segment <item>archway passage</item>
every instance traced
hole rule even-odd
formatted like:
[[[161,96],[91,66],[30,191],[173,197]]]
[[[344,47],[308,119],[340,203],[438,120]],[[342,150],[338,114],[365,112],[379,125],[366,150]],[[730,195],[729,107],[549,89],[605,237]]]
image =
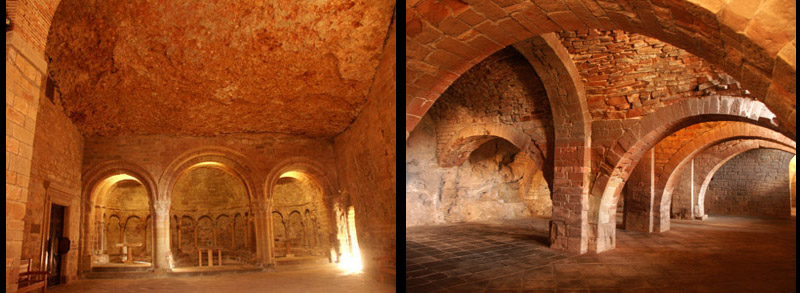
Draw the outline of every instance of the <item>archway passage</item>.
[[[744,13],[740,3],[696,3],[692,1],[642,1],[634,3],[599,1],[466,1],[418,1],[407,2],[407,124],[406,191],[409,263],[409,291],[444,288],[453,290],[526,289],[526,267],[516,266],[517,275],[509,268],[471,274],[449,271],[449,266],[464,267],[453,254],[472,259],[473,248],[511,234],[519,238],[501,240],[511,245],[524,245],[523,236],[534,228],[512,232],[496,225],[468,230],[455,221],[475,221],[463,214],[501,218],[506,210],[487,204],[465,212],[462,197],[491,201],[497,198],[493,172],[480,172],[473,159],[492,144],[502,138],[519,150],[514,160],[527,153],[549,177],[552,194],[552,217],[546,226],[550,248],[575,253],[614,253],[617,234],[638,238],[634,232],[616,230],[615,218],[623,192],[629,212],[626,225],[641,231],[667,231],[670,223],[668,180],[682,166],[707,149],[722,151],[736,141],[758,139],[757,147],[786,149],[794,146],[794,86],[770,75],[778,67],[779,75],[793,80],[794,15],[790,13],[769,20],[789,26],[769,31],[784,34],[780,45],[761,55],[759,45],[770,47],[766,38],[741,32],[771,11],[781,11],[778,1],[753,3],[751,12]],[[488,163],[490,171],[503,170],[509,161],[507,152],[489,151],[495,160]],[[499,281],[470,287],[457,281],[492,276]],[[591,270],[581,264],[568,269],[555,265],[550,273]],[[539,139],[533,125],[545,125],[544,139]],[[514,267],[514,261],[505,253],[494,256]],[[745,14],[736,25],[730,21],[731,14]],[[588,289],[589,285],[577,280],[573,289]],[[548,102],[549,117],[537,116]],[[426,276],[439,273],[444,280],[426,280]],[[684,129],[689,129],[673,139],[664,139]],[[547,265],[547,261],[528,259],[541,266]],[[788,54],[780,58],[776,52],[785,48]],[[552,289],[568,289],[569,284],[559,284]],[[697,290],[702,284],[683,284]],[[648,278],[637,271],[629,275]],[[604,285],[624,290],[626,286]],[[505,206],[515,203],[504,199]]]
[[[203,162],[191,166],[180,175],[175,183],[172,193],[169,214],[174,224],[174,228],[170,230],[171,250],[176,267],[188,267],[197,266],[201,263],[208,265],[208,252],[212,251],[212,265],[237,265],[250,264],[256,261],[255,253],[256,245],[248,236],[256,232],[245,224],[253,220],[248,191],[240,178],[223,164],[211,162]]]
[[[89,217],[92,222],[88,226],[93,233],[92,246],[92,267],[104,267],[124,265],[149,267],[152,265],[154,252],[151,217],[152,210],[149,192],[139,179],[127,174],[120,174],[107,177],[94,187],[91,198],[95,200]]]
[[[324,190],[319,184],[315,183],[310,175],[297,171],[290,171],[282,174],[277,181],[272,190],[272,228],[275,236],[273,240],[274,254],[277,258],[278,265],[294,257],[322,258],[328,261],[333,244],[329,240],[333,232],[330,221],[332,217],[330,209],[326,203]]]

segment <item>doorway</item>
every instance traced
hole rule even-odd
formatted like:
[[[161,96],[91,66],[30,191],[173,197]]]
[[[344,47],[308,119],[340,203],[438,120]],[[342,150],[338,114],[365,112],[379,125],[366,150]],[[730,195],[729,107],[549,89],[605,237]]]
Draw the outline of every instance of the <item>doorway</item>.
[[[67,207],[55,204],[51,205],[50,221],[49,226],[50,228],[48,236],[46,258],[47,269],[49,273],[48,278],[48,287],[60,284],[62,279],[62,267],[61,263],[62,261],[63,247],[60,251],[59,246],[60,242],[64,242],[63,237],[64,233],[65,215],[66,208]]]

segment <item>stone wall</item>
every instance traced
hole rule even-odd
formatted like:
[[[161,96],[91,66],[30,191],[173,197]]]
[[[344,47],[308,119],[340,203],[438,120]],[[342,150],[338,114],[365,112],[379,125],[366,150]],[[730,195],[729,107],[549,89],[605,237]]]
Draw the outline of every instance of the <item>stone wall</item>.
[[[392,255],[392,248],[396,246],[396,130],[396,102],[396,15],[395,15],[384,46],[377,72],[367,97],[368,101],[357,118],[345,131],[334,138],[334,149],[339,179],[338,183],[346,197],[339,200],[342,207],[354,206],[357,236],[365,271],[373,273],[375,262],[373,257]]]
[[[42,97],[39,102],[36,131],[33,144],[31,166],[30,191],[27,195],[27,203],[25,221],[25,238],[23,245],[22,259],[31,259],[35,268],[40,268],[40,257],[42,237],[50,232],[46,229],[50,223],[44,223],[45,216],[50,212],[51,204],[67,206],[66,223],[69,230],[63,235],[71,240],[71,250],[62,261],[67,266],[61,268],[68,281],[77,279],[77,268],[78,252],[81,211],[80,201],[81,179],[81,165],[83,146],[83,137],[64,114],[62,109],[56,106],[46,98]]]
[[[740,96],[744,94],[738,83],[722,71],[696,56],[659,40],[619,30],[604,30],[591,29],[576,31],[566,31],[559,33],[563,44],[567,48],[580,72],[585,88],[591,114],[594,119],[623,119],[641,116],[678,100],[711,94],[734,95]]]
[[[24,36],[15,31],[6,32],[6,171],[6,292],[15,292],[25,232],[26,203],[29,196],[29,188],[31,181],[31,164],[33,153],[35,131],[40,98],[42,91],[41,83],[43,74],[46,70],[47,64],[40,50],[35,49]]]
[[[251,203],[246,186],[238,176],[222,168],[209,166],[191,169],[178,178],[172,193],[170,209],[170,218],[177,224],[175,228],[171,230],[171,238],[180,239],[173,242],[172,249],[173,255],[177,256],[178,264],[182,266],[195,265],[197,261],[196,249],[204,247],[224,247],[226,257],[242,255],[251,260],[255,256],[248,252],[253,250],[255,246],[253,242],[246,243],[245,233],[234,234],[235,229],[245,229],[245,222],[241,219],[252,219],[253,212],[250,207]],[[236,218],[240,219],[237,227]],[[176,219],[183,219],[180,223]]]
[[[439,160],[447,165],[458,164],[444,151],[455,146],[450,145],[464,129],[474,128],[478,131],[487,128],[487,125],[507,125],[525,135],[525,140],[531,140],[539,146],[539,156],[549,157],[548,143],[552,144],[554,139],[553,120],[547,95],[541,81],[527,60],[513,48],[507,48],[488,57],[468,71],[457,80],[453,84],[431,108],[430,116],[436,122]]]
[[[453,167],[442,167],[437,163],[434,150],[436,133],[433,120],[426,116],[406,142],[406,226],[414,226],[455,222],[492,220],[493,219],[513,219],[534,216],[549,217],[552,212],[552,203],[548,186],[538,165],[511,143],[501,138],[496,138],[488,141],[469,154],[469,158],[461,165]]]
[[[11,0],[6,2],[6,8],[7,16],[13,20],[14,27],[14,31],[17,32],[39,52],[44,52],[48,34],[52,18],[61,0]]]
[[[746,152],[730,160],[717,170],[712,179],[707,190],[705,202],[706,213],[710,215],[741,215],[780,218],[790,218],[790,191],[788,167],[793,155],[782,151],[758,149]]]
[[[147,236],[147,231],[152,232],[149,194],[142,184],[133,180],[123,180],[111,186],[105,194],[98,194],[97,210],[101,215],[102,220],[101,225],[107,235],[97,236],[101,239],[105,238],[105,244],[100,241],[96,242],[98,246],[93,249],[109,257],[109,261],[118,263],[123,261],[124,250],[116,245],[120,243],[142,243],[142,247],[130,247],[125,249],[131,249],[135,261],[152,261],[152,235]],[[107,231],[115,231],[114,235],[109,235]]]
[[[287,252],[287,243],[291,242],[290,253],[297,256],[308,255],[328,255],[331,245],[329,241],[333,229],[330,225],[330,207],[326,207],[323,201],[321,190],[309,181],[286,177],[279,180],[273,192],[273,226],[274,238],[278,239],[275,243],[275,252],[277,256],[285,256]]]

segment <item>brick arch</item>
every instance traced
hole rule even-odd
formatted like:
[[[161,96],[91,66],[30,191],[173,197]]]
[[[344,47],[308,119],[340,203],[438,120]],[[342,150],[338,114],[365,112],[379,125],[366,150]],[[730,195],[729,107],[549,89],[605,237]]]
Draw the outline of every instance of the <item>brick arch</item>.
[[[549,186],[553,203],[553,209],[550,232],[550,244],[552,248],[578,253],[585,253],[588,248],[588,239],[582,235],[588,230],[588,176],[590,168],[589,156],[590,152],[591,117],[589,113],[585,91],[579,72],[566,49],[561,43],[555,33],[546,33],[515,44],[515,48],[528,60],[539,76],[546,90],[553,117],[555,141],[547,147],[552,147],[542,169]],[[579,210],[574,210],[578,203]]]
[[[603,159],[599,163],[599,167],[591,186],[590,197],[589,223],[591,227],[589,239],[589,249],[598,252],[614,248],[615,242],[616,220],[614,216],[621,191],[627,179],[642,156],[660,141],[675,131],[697,123],[713,121],[743,121],[774,129],[768,122],[771,115],[761,102],[739,97],[719,96],[710,96],[697,99],[682,100],[645,116],[626,128],[625,132],[609,146]]]
[[[717,170],[730,160],[739,155],[748,151],[761,148],[779,150],[796,155],[796,145],[788,145],[771,141],[747,140],[739,143],[721,152],[715,153],[708,158],[710,164],[701,164],[701,168],[695,168],[695,178],[698,182],[702,182],[698,194],[698,203],[701,212],[701,216],[705,214],[704,203],[705,195],[710,182]]]
[[[724,142],[743,139],[757,139],[769,142],[777,143],[786,147],[796,147],[796,143],[790,139],[775,131],[761,126],[744,123],[730,123],[707,132],[681,147],[676,153],[672,154],[668,163],[662,168],[656,181],[654,201],[660,207],[653,210],[654,231],[662,232],[669,230],[670,202],[672,194],[683,169],[689,162],[705,151]]]
[[[693,0],[661,1],[640,1],[635,4],[598,3],[586,0],[564,2],[556,1],[533,3],[529,2],[505,1],[500,5],[490,1],[480,1],[469,4],[458,1],[421,0],[407,2],[406,35],[407,39],[406,126],[407,134],[412,130],[439,96],[466,70],[497,50],[537,35],[565,30],[575,30],[591,28],[610,30],[619,29],[652,37],[674,45],[714,64],[742,83],[756,99],[762,101],[776,114],[782,130],[796,138],[795,99],[796,66],[794,57],[796,49],[794,13],[784,13],[793,10],[796,2],[777,0],[767,0],[759,6],[750,8],[741,3],[714,3]]]

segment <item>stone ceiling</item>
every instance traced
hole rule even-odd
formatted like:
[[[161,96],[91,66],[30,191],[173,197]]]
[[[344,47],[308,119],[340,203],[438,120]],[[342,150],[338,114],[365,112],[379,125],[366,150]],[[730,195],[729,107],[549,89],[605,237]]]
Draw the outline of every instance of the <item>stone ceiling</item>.
[[[343,131],[356,117],[365,103],[392,16],[395,1],[328,1],[322,0],[311,3],[288,1],[269,3],[262,1],[158,1],[90,1],[64,0],[56,11],[48,39],[46,54],[50,61],[49,70],[56,87],[55,102],[62,105],[66,113],[84,134],[108,136],[138,134],[211,135],[226,133],[277,132],[319,137],[331,137]]]

